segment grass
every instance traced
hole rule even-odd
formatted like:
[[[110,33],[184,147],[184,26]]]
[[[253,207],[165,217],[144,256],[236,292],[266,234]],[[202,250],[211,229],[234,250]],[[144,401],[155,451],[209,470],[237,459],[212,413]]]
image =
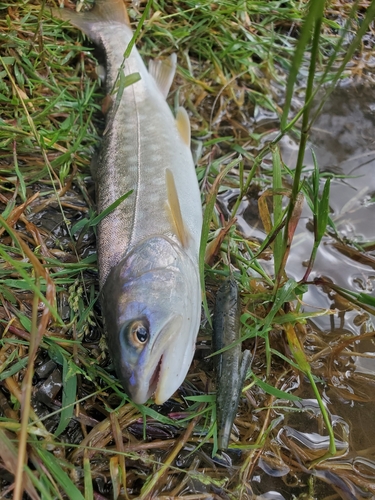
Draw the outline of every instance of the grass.
[[[94,233],[97,220],[89,163],[104,129],[100,110],[103,97],[92,47],[77,31],[51,19],[45,7],[53,2],[16,0],[0,3],[0,177],[0,303],[0,323],[3,331],[0,343],[0,448],[2,496],[19,500],[25,492],[32,498],[96,498],[207,497],[245,498],[250,488],[258,489],[252,478],[255,470],[290,468],[303,485],[308,475],[317,478],[313,485],[286,490],[286,496],[308,493],[321,499],[336,491],[340,481],[374,491],[370,479],[358,479],[349,461],[339,469],[336,457],[345,453],[340,443],[348,441],[345,424],[332,418],[333,410],[325,394],[333,379],[348,370],[340,356],[350,356],[354,337],[337,338],[328,346],[313,321],[334,311],[304,309],[304,293],[325,286],[350,308],[373,314],[375,305],[372,295],[347,290],[323,277],[311,278],[317,250],[327,232],[339,238],[329,211],[330,181],[316,165],[312,172],[305,171],[303,159],[314,114],[311,103],[319,87],[327,97],[340,78],[360,71],[366,76],[364,64],[347,69],[349,61],[365,61],[368,50],[359,42],[372,28],[375,2],[340,5],[330,4],[328,11],[320,0],[310,4],[290,1],[151,2],[137,42],[145,59],[177,51],[179,66],[170,104],[184,104],[191,116],[193,137],[203,147],[197,169],[204,209],[204,227],[200,254],[205,313],[195,361],[178,395],[162,407],[132,404],[115,378],[101,336],[103,332],[98,295]],[[242,302],[242,344],[253,352],[253,360],[241,401],[229,453],[217,451],[214,386],[209,352],[211,315],[215,293],[223,278],[232,274],[239,283]],[[299,282],[288,277],[286,264],[303,205],[303,195],[311,209],[315,242],[304,275]],[[236,225],[241,205],[254,187],[260,195],[256,217],[265,227],[265,239],[246,238]],[[299,138],[299,153],[295,170],[284,164],[279,143],[287,133]],[[327,438],[321,448],[308,446],[287,430],[304,428]],[[261,112],[272,117],[272,124],[261,128],[252,117]],[[133,4],[129,11],[133,23],[138,23],[145,8]],[[370,325],[357,333],[356,340],[373,335]],[[222,196],[232,192],[232,202],[223,207]],[[303,403],[311,398],[319,402],[318,410]],[[331,351],[325,370],[317,369],[327,355]],[[348,242],[340,241],[350,253],[355,251]],[[367,249],[354,249],[370,259]]]

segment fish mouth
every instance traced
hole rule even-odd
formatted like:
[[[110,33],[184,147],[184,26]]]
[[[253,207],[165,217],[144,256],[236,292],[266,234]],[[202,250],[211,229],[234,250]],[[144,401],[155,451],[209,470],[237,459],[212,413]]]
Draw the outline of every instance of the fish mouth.
[[[153,373],[152,379],[153,383],[153,398],[156,404],[161,405],[165,402],[176,392],[183,382],[187,373],[194,355],[195,347],[195,338],[192,342],[184,343],[184,338],[186,334],[186,330],[183,326],[183,318],[181,314],[173,318],[164,332],[164,339],[166,340],[161,357]]]
[[[182,315],[176,315],[167,320],[161,329],[158,336],[148,352],[148,355],[143,358],[141,369],[137,374],[137,381],[130,390],[131,397],[136,404],[144,404],[148,399],[152,397],[157,405],[160,405],[169,399],[182,383],[189,367],[194,353],[194,349],[188,349],[185,344],[183,349],[180,347],[183,343],[180,335],[184,333]]]
[[[151,397],[157,390],[157,388],[161,373],[161,369],[163,357],[163,354],[155,368],[154,372],[149,382],[148,398],[149,397]]]

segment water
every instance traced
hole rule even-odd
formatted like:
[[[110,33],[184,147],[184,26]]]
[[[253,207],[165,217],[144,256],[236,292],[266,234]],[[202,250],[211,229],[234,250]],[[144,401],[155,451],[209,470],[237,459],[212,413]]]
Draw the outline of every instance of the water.
[[[304,311],[333,310],[335,314],[318,316],[309,322],[305,343],[314,375],[321,378],[326,385],[318,384],[335,430],[336,445],[339,457],[319,465],[312,470],[304,469],[301,463],[317,457],[318,450],[327,450],[329,441],[319,416],[320,411],[309,384],[302,377],[296,394],[303,398],[301,405],[304,413],[282,410],[283,421],[278,427],[276,441],[279,447],[271,461],[263,456],[258,464],[262,472],[253,475],[251,483],[256,498],[281,498],[281,492],[287,498],[339,498],[348,499],[375,498],[375,437],[373,420],[375,413],[375,345],[372,314],[356,308],[329,287],[310,285],[303,298]],[[372,88],[345,86],[338,89],[331,95],[311,131],[311,143],[305,157],[305,176],[309,175],[313,166],[311,149],[314,150],[321,172],[334,175],[331,186],[330,214],[337,231],[325,236],[319,249],[310,279],[321,278],[352,291],[375,296],[375,205],[375,140],[375,94]],[[306,203],[296,233],[287,267],[288,276],[298,280],[303,277],[313,244],[312,215]],[[247,238],[265,239],[265,232],[257,214],[256,202],[250,197],[242,201],[238,214],[238,227]],[[282,160],[292,169],[295,165],[298,148],[293,138],[287,137],[281,143]],[[272,125],[275,117],[258,113],[258,127],[263,131],[269,127],[268,139],[273,137]],[[220,205],[228,210],[238,194],[235,189],[220,196]],[[272,269],[271,262],[263,262],[268,269]],[[366,245],[367,251],[362,251],[359,245]],[[263,166],[267,169],[269,164],[267,158]],[[308,490],[312,496],[304,496]]]

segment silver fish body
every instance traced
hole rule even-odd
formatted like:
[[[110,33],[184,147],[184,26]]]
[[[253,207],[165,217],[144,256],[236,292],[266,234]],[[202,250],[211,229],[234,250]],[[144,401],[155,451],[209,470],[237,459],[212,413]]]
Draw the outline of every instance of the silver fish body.
[[[147,70],[135,46],[124,64],[124,76],[139,72],[140,80],[125,88],[117,110],[108,114],[107,132],[104,136],[96,170],[98,213],[102,212],[123,195],[131,190],[132,194],[100,222],[98,230],[98,259],[103,312],[109,349],[119,378],[135,403],[144,403],[155,392],[155,402],[160,404],[167,400],[183,382],[193,358],[201,313],[201,293],[198,266],[198,258],[202,220],[200,195],[186,129],[188,123],[186,113],[180,113],[180,119],[177,123],[162,93],[170,83],[157,82],[159,66],[153,65],[156,80]],[[87,14],[65,14],[59,17],[67,18],[104,49],[107,71],[106,85],[109,93],[115,82],[127,47],[134,33],[125,22],[124,6],[117,0],[98,0],[95,9]],[[170,79],[170,75],[164,66],[162,73]],[[165,64],[173,66],[173,57]]]

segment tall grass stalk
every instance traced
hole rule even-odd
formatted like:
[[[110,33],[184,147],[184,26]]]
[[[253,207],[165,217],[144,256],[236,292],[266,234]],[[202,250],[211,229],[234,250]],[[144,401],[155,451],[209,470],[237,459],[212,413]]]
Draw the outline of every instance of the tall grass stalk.
[[[312,103],[317,57],[319,52],[321,27],[325,2],[321,0],[309,2],[309,9],[296,50],[287,84],[287,90],[286,101],[281,120],[281,131],[286,124],[290,109],[292,95],[304,54],[311,37],[311,44],[310,63],[305,94],[305,103],[302,116],[301,134],[296,165],[294,175],[291,195],[286,218],[286,228],[284,232],[283,250],[285,253],[288,245],[288,228],[290,224],[297,200],[298,195],[301,189],[300,183],[304,159],[310,126],[309,120]]]

